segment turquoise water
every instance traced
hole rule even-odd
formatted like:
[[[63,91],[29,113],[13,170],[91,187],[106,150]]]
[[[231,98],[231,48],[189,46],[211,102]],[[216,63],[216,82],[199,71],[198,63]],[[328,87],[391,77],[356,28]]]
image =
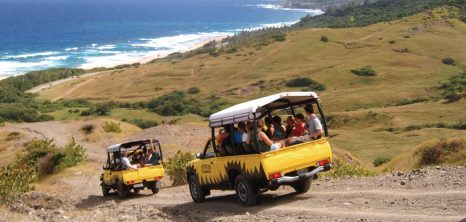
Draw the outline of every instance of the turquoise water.
[[[302,17],[309,14],[323,13],[319,10],[293,10],[273,7],[274,1],[252,0],[97,0],[1,0],[0,8],[0,76],[11,76],[35,70],[41,70],[56,67],[91,68],[135,61],[148,56],[161,55],[188,50],[190,46],[217,37],[230,35],[246,30],[264,27],[289,25],[296,22]]]

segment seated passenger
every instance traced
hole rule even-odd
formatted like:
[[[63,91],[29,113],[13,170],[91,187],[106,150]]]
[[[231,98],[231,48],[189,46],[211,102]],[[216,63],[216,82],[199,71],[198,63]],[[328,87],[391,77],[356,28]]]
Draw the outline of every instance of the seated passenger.
[[[303,142],[306,142],[317,139],[319,137],[323,134],[322,125],[319,119],[314,113],[314,112],[312,104],[307,104],[304,108],[308,117],[307,122],[306,120],[304,135],[302,136],[296,137],[292,137],[287,140],[286,144],[292,145]]]
[[[123,170],[133,169],[137,169],[138,168],[137,164],[135,165],[131,165],[128,159],[127,158],[127,153],[126,151],[122,151],[121,154],[122,156],[121,161],[123,162],[121,162]]]
[[[232,148],[231,149],[232,145],[231,140],[232,140],[230,136],[230,125],[225,125],[225,129],[224,131],[226,136],[221,144],[219,148],[220,154],[223,156],[230,155],[234,154]]]
[[[263,148],[265,152],[268,151],[272,151],[284,147],[284,141],[279,141],[275,143],[271,140],[268,137],[264,132],[260,131],[258,131],[257,136],[255,135],[254,131],[252,131],[248,138],[247,144],[251,144],[252,141],[256,141],[256,137],[259,142],[261,147]],[[260,119],[258,119],[257,122],[257,128],[260,129],[263,127],[263,121]]]
[[[247,142],[247,136],[244,122],[240,122],[239,124],[238,122],[237,132],[235,132],[234,137],[235,146],[238,154],[244,154],[248,152],[244,149],[242,144]]]
[[[286,135],[285,137],[287,138],[290,137],[291,132],[293,131],[295,126],[296,122],[295,118],[292,116],[288,116],[287,118]]]
[[[223,129],[219,129],[218,139],[217,140],[217,144],[222,144],[222,143],[226,136],[225,130],[222,128]]]
[[[302,136],[304,134],[305,126],[304,119],[304,115],[300,113],[296,114],[296,122],[294,128],[294,130],[290,133],[289,137],[295,137]]]
[[[285,127],[281,122],[282,122],[282,120],[280,116],[275,116],[272,118],[272,122],[275,130],[274,129],[273,141],[279,141],[285,139],[286,128]]]
[[[145,144],[144,147],[143,147],[141,155],[142,155],[141,162],[141,164],[145,166],[148,162],[150,158],[151,155],[149,153],[146,147],[145,148]]]
[[[260,129],[262,129],[265,125],[265,129],[267,129],[264,131],[266,135],[267,135],[269,139],[273,139],[274,135],[274,131],[275,131],[272,119],[271,117],[265,117],[264,119],[265,123],[264,126],[259,128]]]

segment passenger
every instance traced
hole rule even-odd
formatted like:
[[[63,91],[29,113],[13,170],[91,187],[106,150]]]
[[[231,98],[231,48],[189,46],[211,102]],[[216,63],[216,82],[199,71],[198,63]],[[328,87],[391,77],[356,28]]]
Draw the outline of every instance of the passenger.
[[[220,130],[219,128],[219,132],[217,142],[218,145],[222,144],[222,143],[226,136],[225,131],[222,127]]]
[[[141,156],[142,154],[141,163],[143,165],[144,165],[148,163],[148,159],[149,160],[151,155],[149,153],[146,146],[144,146],[142,150]]]
[[[241,143],[246,142],[247,136],[245,127],[246,127],[244,122],[240,122],[237,127],[238,131],[236,132],[234,136],[235,138],[235,143]]]
[[[247,122],[246,125],[246,142],[248,139],[249,135],[253,132],[254,126],[254,121],[251,120]]]
[[[221,155],[224,156],[233,154],[232,150],[229,150],[232,146],[230,134],[230,125],[225,125],[224,128],[225,128],[224,131],[226,136],[223,140],[223,141],[220,146],[219,149]]]
[[[295,137],[302,136],[304,134],[305,126],[304,119],[304,115],[300,113],[299,113],[297,114],[296,115],[296,121],[294,129],[290,135],[289,137]]]
[[[249,135],[247,143],[251,145],[251,141],[255,141],[256,139],[257,138],[262,148],[266,150],[263,151],[271,151],[279,149],[282,147],[284,147],[284,141],[279,141],[275,143],[271,140],[268,137],[264,132],[260,131],[258,131],[257,136],[255,134],[253,129],[250,135]],[[263,121],[260,119],[258,119],[257,122],[257,128],[260,129],[263,127]]]
[[[286,134],[286,138],[290,137],[291,133],[294,129],[296,122],[294,117],[292,116],[288,116],[287,119]]]
[[[127,158],[127,153],[126,151],[122,151],[121,153],[122,157],[121,159],[122,163],[122,167],[124,170],[131,169],[136,169],[138,168],[137,164],[133,165],[132,166]]]
[[[265,133],[269,138],[269,139],[273,139],[274,135],[274,131],[275,131],[273,124],[272,118],[270,117],[265,117],[264,119],[266,128]],[[263,127],[259,128],[262,129],[262,128]]]
[[[156,150],[154,146],[151,138],[149,138],[151,146],[149,150],[150,158],[147,165],[148,166],[158,165],[159,163],[160,155]]]
[[[273,141],[280,141],[284,139],[285,139],[286,128],[285,127],[282,123],[282,120],[280,116],[274,116],[272,119],[273,124],[275,131],[274,129],[274,134]]]
[[[304,108],[308,117],[308,118],[305,125],[304,135],[302,136],[296,137],[292,137],[287,140],[286,144],[292,145],[297,144],[302,142],[306,142],[317,139],[317,138],[323,134],[322,125],[318,117],[314,114],[314,110],[312,104],[307,104]]]

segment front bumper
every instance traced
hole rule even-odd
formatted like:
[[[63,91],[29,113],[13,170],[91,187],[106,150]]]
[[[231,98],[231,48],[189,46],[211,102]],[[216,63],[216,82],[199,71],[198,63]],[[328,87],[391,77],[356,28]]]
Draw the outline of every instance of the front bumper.
[[[285,183],[290,183],[298,181],[301,181],[313,176],[320,172],[327,171],[331,169],[332,165],[330,164],[326,164],[326,165],[318,167],[312,171],[298,176],[284,176],[279,178],[273,179],[269,181],[269,186],[274,186],[281,185]]]

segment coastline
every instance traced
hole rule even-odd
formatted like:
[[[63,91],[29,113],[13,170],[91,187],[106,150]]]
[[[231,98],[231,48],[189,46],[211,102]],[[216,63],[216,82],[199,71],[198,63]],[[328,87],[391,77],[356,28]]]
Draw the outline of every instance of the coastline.
[[[111,68],[119,65],[123,65],[137,63],[145,64],[155,59],[159,59],[167,57],[170,54],[155,54],[153,55],[149,55],[135,61],[126,62],[102,66],[86,68],[86,70],[100,67]],[[182,53],[200,48],[206,44],[214,40],[218,42],[229,36],[221,36],[203,41],[190,46],[188,50],[180,51],[178,52]]]
[[[95,67],[85,68],[85,70],[89,70],[95,68],[101,67],[110,68],[120,65],[124,65],[128,64],[139,63],[144,64],[149,62],[155,59],[163,58],[169,55],[170,54],[155,54],[153,55],[149,55],[135,61],[130,61],[121,63],[111,64],[103,66],[99,66]],[[180,51],[182,53],[200,48],[206,44],[212,41],[220,41],[229,36],[221,36],[203,41],[190,46],[188,50]],[[12,76],[0,76],[0,81],[7,78]]]

